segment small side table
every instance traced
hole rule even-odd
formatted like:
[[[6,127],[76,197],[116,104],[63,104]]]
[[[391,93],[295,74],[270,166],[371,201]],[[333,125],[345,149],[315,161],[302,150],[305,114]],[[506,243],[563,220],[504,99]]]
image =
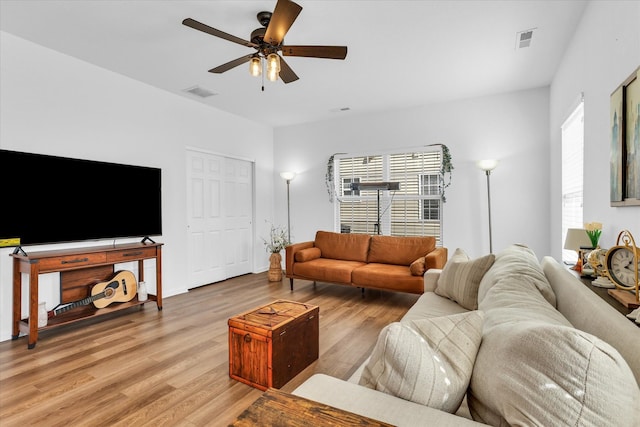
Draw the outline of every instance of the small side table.
[[[229,332],[229,377],[262,390],[272,387],[280,388],[314,361],[318,359],[319,351],[319,307],[294,301],[279,300],[233,317],[228,320]]]
[[[230,426],[237,427],[262,426],[297,427],[318,426],[335,427],[350,426],[375,427],[392,427],[389,424],[346,411],[304,398],[273,389],[269,389],[243,412]]]

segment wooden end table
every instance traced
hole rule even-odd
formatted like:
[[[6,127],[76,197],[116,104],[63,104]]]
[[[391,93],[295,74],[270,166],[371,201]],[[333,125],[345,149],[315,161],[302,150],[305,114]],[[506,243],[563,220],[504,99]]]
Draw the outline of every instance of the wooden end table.
[[[228,320],[229,332],[229,377],[262,390],[272,387],[280,388],[314,361],[318,359],[319,349],[319,307],[294,301],[279,300],[233,317]]]
[[[269,389],[243,412],[230,426],[237,427],[262,426],[296,427],[319,426],[369,426],[388,427],[392,425],[304,398],[273,389]]]

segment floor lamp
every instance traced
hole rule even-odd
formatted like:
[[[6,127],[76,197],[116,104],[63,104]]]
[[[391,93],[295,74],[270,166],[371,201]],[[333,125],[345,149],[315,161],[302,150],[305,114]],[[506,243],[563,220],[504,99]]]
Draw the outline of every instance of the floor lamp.
[[[490,253],[493,253],[492,242],[492,233],[491,210],[490,182],[490,177],[491,171],[498,165],[498,161],[494,159],[489,159],[485,160],[481,160],[477,162],[477,166],[482,170],[485,171],[487,182],[488,211],[489,235]]]
[[[290,244],[291,242],[291,237],[290,214],[290,183],[296,176],[295,172],[281,172],[280,175],[286,181],[287,187],[287,220],[288,226],[287,230],[288,230],[287,238]]]

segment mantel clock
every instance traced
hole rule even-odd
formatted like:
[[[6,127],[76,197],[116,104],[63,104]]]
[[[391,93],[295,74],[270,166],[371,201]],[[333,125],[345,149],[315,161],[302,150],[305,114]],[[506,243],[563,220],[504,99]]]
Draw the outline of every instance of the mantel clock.
[[[616,245],[610,248],[607,252],[605,259],[607,274],[617,289],[608,291],[610,294],[628,308],[636,308],[640,305],[639,294],[640,278],[639,280],[640,260],[640,249],[636,246],[634,238],[628,230],[624,230],[619,233]]]

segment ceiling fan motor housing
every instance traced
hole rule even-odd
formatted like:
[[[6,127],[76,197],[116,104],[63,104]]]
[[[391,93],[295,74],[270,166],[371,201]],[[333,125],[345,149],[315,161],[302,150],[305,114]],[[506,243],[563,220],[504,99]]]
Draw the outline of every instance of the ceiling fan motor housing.
[[[252,31],[250,41],[258,45],[262,45],[263,43],[264,36],[266,32],[266,27],[261,27],[263,28],[254,29],[256,30]]]
[[[257,18],[259,22],[262,26],[266,28],[268,25],[270,21],[272,16],[272,12],[264,11],[257,13]]]

